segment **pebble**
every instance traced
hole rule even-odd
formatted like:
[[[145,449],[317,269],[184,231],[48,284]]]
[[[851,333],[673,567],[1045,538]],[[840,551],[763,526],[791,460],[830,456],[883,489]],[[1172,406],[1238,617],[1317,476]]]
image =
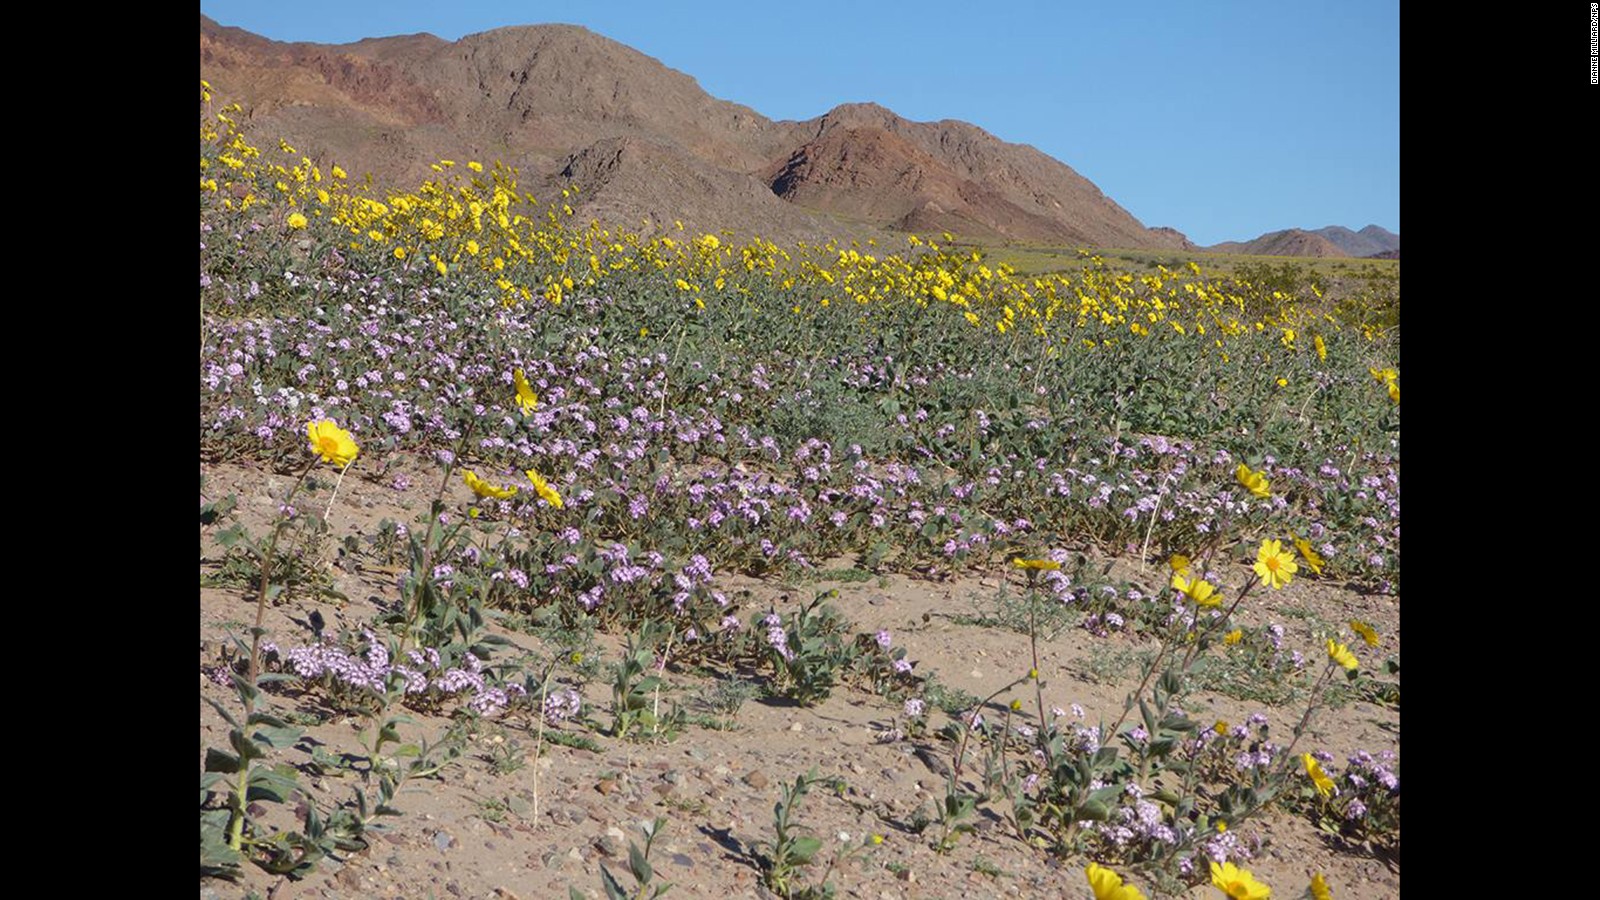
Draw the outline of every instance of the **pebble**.
[[[769,779],[761,770],[753,770],[745,775],[741,780],[746,784],[756,789],[761,790],[767,788],[770,783]]]
[[[440,830],[435,833],[432,840],[437,849],[442,852],[448,849],[456,843],[455,838],[446,831]]]

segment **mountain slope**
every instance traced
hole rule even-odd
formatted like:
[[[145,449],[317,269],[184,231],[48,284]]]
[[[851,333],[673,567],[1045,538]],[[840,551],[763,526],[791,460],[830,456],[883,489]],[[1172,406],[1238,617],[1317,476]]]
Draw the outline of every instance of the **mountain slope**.
[[[775,122],[744,106],[710,97],[694,79],[624,45],[572,25],[505,27],[447,42],[431,35],[375,38],[344,45],[275,42],[201,17],[201,69],[220,97],[244,104],[248,129],[264,138],[277,137],[394,185],[416,184],[438,158],[499,160],[522,169],[525,182],[545,190],[570,178],[584,187],[577,198],[578,215],[627,226],[680,220],[702,230],[732,229],[779,239],[882,230],[948,231],[977,238],[1138,248],[1192,248],[1180,232],[1147,228],[1071,168],[1029,146],[1007,143],[964,121],[911,122],[876,104],[847,104],[805,122]]]

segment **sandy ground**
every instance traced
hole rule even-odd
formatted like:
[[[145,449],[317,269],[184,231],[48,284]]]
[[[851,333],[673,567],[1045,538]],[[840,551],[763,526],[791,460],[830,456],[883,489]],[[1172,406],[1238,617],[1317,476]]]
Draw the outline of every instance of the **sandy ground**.
[[[801,827],[832,845],[882,833],[882,845],[831,872],[840,898],[1089,897],[1081,860],[1065,863],[1022,842],[1002,817],[1004,799],[977,816],[977,830],[944,856],[934,853],[932,831],[918,836],[908,827],[915,812],[942,797],[951,747],[941,740],[882,742],[901,705],[868,693],[843,687],[814,708],[754,698],[738,709],[733,731],[693,726],[669,743],[622,742],[570,721],[561,730],[589,735],[602,747],[599,753],[546,743],[539,759],[527,715],[484,721],[470,733],[466,753],[434,778],[407,781],[395,802],[401,811],[367,850],[323,865],[298,883],[248,867],[239,883],[201,879],[201,898],[426,898],[567,898],[569,885],[588,897],[601,897],[602,863],[627,886],[628,840],[642,842],[640,825],[662,815],[667,823],[651,854],[659,882],[673,883],[672,897],[769,897],[753,859],[754,845],[771,839],[779,785],[811,770],[843,781],[843,792],[815,787],[796,814]],[[837,607],[862,631],[889,630],[921,674],[982,697],[1027,671],[1032,661],[1025,633],[971,622],[992,611],[1002,581],[1019,577],[998,569],[986,576],[935,583],[901,576],[797,585],[719,577],[719,588],[750,590],[747,609],[795,604],[826,588],[838,588]],[[1312,872],[1323,872],[1337,897],[1361,900],[1399,896],[1398,865],[1336,847],[1304,820],[1272,811],[1240,827],[1264,843],[1248,867],[1281,898],[1301,895]],[[1039,644],[1045,705],[1085,708],[1088,722],[1114,719],[1139,673],[1126,659],[1155,645],[1069,628]],[[1360,595],[1302,578],[1279,592],[1254,594],[1238,613],[1245,624],[1277,622],[1286,626],[1285,643],[1318,660],[1310,623],[1365,619],[1385,637],[1377,655],[1398,655],[1398,598]],[[317,608],[331,633],[363,625],[397,596],[392,576],[333,568],[334,585],[351,600],[342,604],[293,598],[267,611],[270,637],[285,647],[312,643],[307,617]],[[1302,749],[1399,751],[1399,709],[1356,701],[1319,713]],[[423,487],[399,496],[382,482],[352,478],[344,481],[330,519],[336,538],[372,529],[385,517],[409,522],[426,502]],[[207,678],[227,633],[254,619],[253,600],[235,588],[201,588],[199,693],[236,709],[236,697]],[[262,522],[292,478],[237,466],[203,467],[208,498],[236,492],[245,521]],[[1198,694],[1186,704],[1193,718],[1241,722],[1254,711],[1268,715],[1275,736],[1286,740],[1304,706],[1269,707],[1216,694]],[[356,750],[358,723],[328,713],[311,698],[281,691],[268,695],[273,707],[323,719],[306,732],[332,749]],[[358,778],[301,774],[300,780],[326,807],[349,797]],[[667,668],[668,695],[693,711],[712,679]],[[199,704],[201,748],[226,745],[227,725],[204,700]],[[585,705],[597,724],[609,722],[610,684],[602,677],[584,688]],[[447,718],[417,715],[404,736],[438,738],[451,725]],[[512,743],[523,766],[497,775],[493,762]],[[202,575],[221,554],[202,528]],[[535,638],[507,631],[513,643],[535,650]],[[616,657],[617,639],[601,636],[607,662]],[[300,765],[308,755],[297,748],[279,756]],[[1200,886],[1184,896],[1215,897],[1219,891]],[[812,884],[824,867],[806,869]]]

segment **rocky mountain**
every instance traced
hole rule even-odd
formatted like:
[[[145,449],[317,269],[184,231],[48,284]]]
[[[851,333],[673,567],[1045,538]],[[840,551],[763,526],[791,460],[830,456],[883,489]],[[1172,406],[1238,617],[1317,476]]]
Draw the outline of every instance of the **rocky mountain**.
[[[415,185],[439,158],[502,161],[519,168],[534,195],[576,182],[578,216],[649,232],[678,220],[703,231],[726,229],[778,239],[860,236],[888,230],[953,233],[966,237],[1127,248],[1194,249],[1194,245],[1172,228],[1149,229],[1071,168],[1031,147],[1003,141],[973,125],[959,121],[911,122],[875,104],[846,104],[805,122],[772,121],[747,107],[713,98],[689,77],[641,53],[575,25],[505,27],[449,42],[424,34],[331,45],[277,42],[200,17],[200,70],[221,99],[243,103],[247,129],[265,139],[282,137],[306,151],[397,186]]]
[[[1363,257],[1374,257],[1382,253],[1400,250],[1400,236],[1376,225],[1369,225],[1357,232],[1341,226],[1330,226],[1318,229],[1314,232],[1326,238],[1350,256]]]
[[[1375,225],[1370,225],[1357,232],[1338,226],[1331,226],[1313,231],[1290,229],[1265,234],[1251,241],[1222,243],[1203,248],[1211,252],[1252,255],[1315,257],[1356,257],[1397,259],[1399,251],[1399,236]]]

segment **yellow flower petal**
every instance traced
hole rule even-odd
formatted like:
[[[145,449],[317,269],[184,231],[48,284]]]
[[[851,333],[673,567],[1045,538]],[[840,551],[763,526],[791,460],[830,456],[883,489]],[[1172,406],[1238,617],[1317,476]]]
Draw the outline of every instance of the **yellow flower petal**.
[[[514,369],[514,381],[516,393],[516,402],[525,415],[532,413],[537,406],[537,399],[522,369]]]
[[[1274,589],[1280,589],[1291,581],[1293,576],[1299,570],[1292,554],[1284,550],[1280,540],[1264,540],[1259,548],[1257,560],[1253,567],[1262,582]]]
[[[545,500],[549,505],[557,509],[562,509],[564,505],[561,496],[535,471],[531,469],[525,472],[541,498]]]
[[[1220,864],[1212,862],[1210,866],[1212,877],[1212,884],[1223,891],[1231,900],[1266,900],[1270,895],[1270,888],[1255,879],[1248,870],[1241,869],[1231,862]]]
[[[1338,643],[1330,638],[1326,643],[1328,655],[1330,659],[1348,670],[1355,671],[1359,666],[1359,661],[1349,650],[1346,645]]]
[[[1316,759],[1309,752],[1302,755],[1302,761],[1308,775],[1311,779],[1319,794],[1324,797],[1330,797],[1334,789],[1334,783],[1326,774]]]
[[[358,454],[359,449],[350,433],[340,428],[331,420],[321,420],[308,423],[309,449],[320,456],[322,460],[342,467],[351,464]]]
[[[463,470],[463,478],[465,482],[478,496],[502,500],[515,496],[518,490],[515,486],[502,488],[484,481],[471,470]]]

